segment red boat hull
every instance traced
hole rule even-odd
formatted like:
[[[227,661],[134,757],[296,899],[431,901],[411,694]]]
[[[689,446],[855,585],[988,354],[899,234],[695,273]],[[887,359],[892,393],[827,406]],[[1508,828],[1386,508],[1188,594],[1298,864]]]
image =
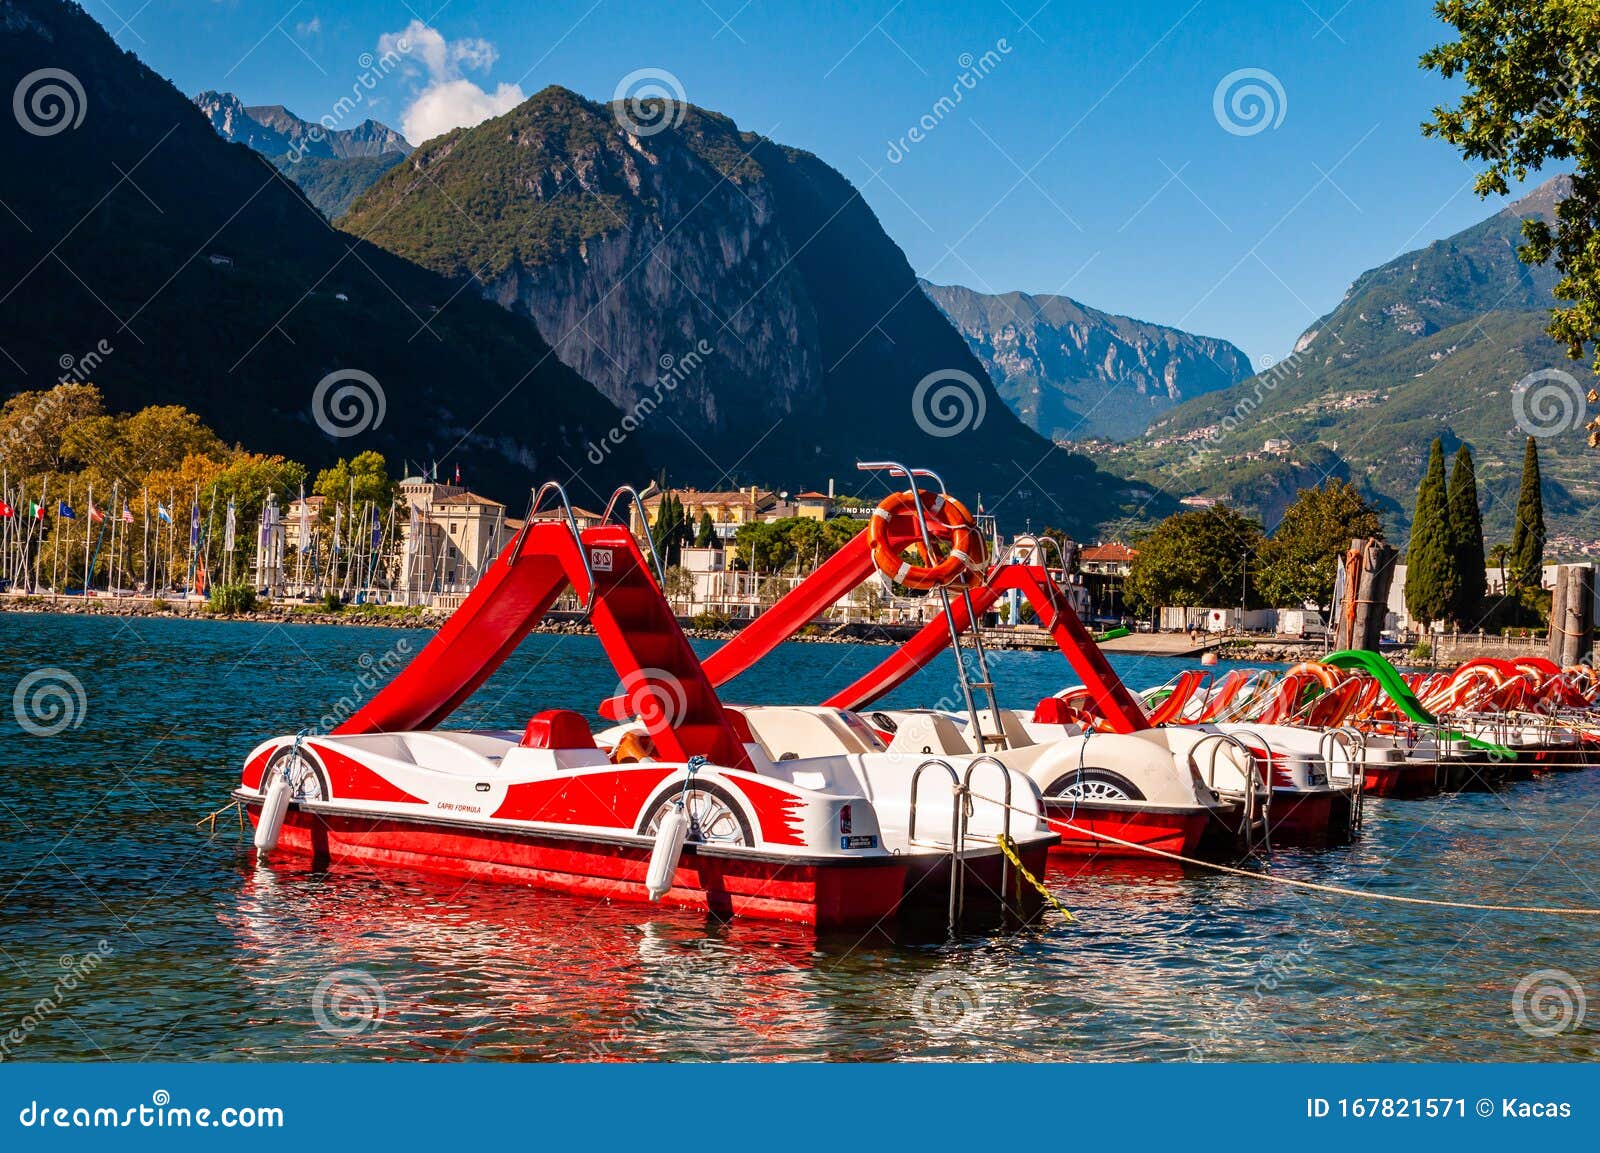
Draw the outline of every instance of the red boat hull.
[[[1338,794],[1328,790],[1305,791],[1290,789],[1275,789],[1269,815],[1269,827],[1273,838],[1289,841],[1324,841],[1341,834],[1334,827],[1334,806]]]
[[[510,883],[595,898],[648,903],[645,880],[652,847],[556,834],[450,826],[436,823],[315,813],[296,808],[287,813],[275,853],[410,869],[471,879]],[[896,858],[820,863],[698,853],[688,845],[671,887],[658,904],[713,914],[802,923],[822,929],[873,924],[896,913],[907,891],[908,864]],[[921,886],[930,901],[940,898],[935,886]],[[258,805],[247,805],[253,824],[260,818]]]
[[[1365,793],[1375,796],[1401,798],[1417,798],[1435,795],[1439,790],[1436,767],[1430,763],[1393,764],[1379,763],[1365,766]]]
[[[1122,808],[1102,804],[1094,807],[1046,798],[1046,810],[1051,830],[1061,835],[1061,842],[1050,849],[1050,854],[1068,857],[1107,857],[1157,859],[1147,848],[1189,857],[1198,848],[1209,818],[1205,810],[1165,810],[1134,806]],[[1097,833],[1131,843],[1138,848],[1101,839]]]

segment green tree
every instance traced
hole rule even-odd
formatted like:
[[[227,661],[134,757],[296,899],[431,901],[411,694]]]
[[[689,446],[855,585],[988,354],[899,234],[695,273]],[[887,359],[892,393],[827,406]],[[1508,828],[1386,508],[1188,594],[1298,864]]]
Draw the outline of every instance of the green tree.
[[[1457,600],[1451,615],[1464,627],[1476,627],[1480,620],[1487,589],[1485,550],[1474,464],[1469,448],[1463,443],[1458,449],[1448,485],[1449,522],[1459,581]]]
[[[1460,579],[1452,544],[1442,444],[1436,437],[1432,445],[1426,472],[1419,488],[1406,561],[1405,601],[1410,615],[1425,626],[1447,618],[1458,600]]]
[[[1509,560],[1508,580],[1511,587],[1518,590],[1538,589],[1541,584],[1546,529],[1542,501],[1541,475],[1535,438],[1530,435],[1526,441],[1523,467]]]
[[[1382,516],[1347,480],[1331,479],[1324,486],[1302,489],[1271,536],[1260,548],[1259,581],[1264,600],[1279,607],[1296,607],[1309,602],[1324,610],[1331,604],[1339,561],[1354,539],[1383,536]]]
[[[709,511],[703,511],[700,520],[694,543],[696,547],[704,548],[712,546],[715,542],[716,536],[715,526]]]
[[[1256,588],[1256,556],[1262,541],[1262,525],[1224,505],[1174,515],[1161,522],[1140,540],[1124,592],[1130,603],[1145,612],[1164,606],[1200,607],[1237,604],[1243,587],[1246,607],[1261,607]]]
[[[1571,186],[1557,207],[1555,226],[1542,219],[1524,220],[1520,257],[1532,264],[1553,263],[1562,277],[1554,295],[1569,304],[1555,310],[1547,331],[1578,359],[1600,333],[1600,160],[1591,123],[1600,109],[1600,86],[1595,85],[1593,62],[1600,57],[1600,23],[1591,0],[1440,0],[1434,12],[1457,31],[1460,39],[1431,48],[1420,60],[1423,67],[1464,82],[1465,91],[1457,104],[1437,107],[1422,131],[1454,144],[1467,159],[1485,164],[1475,181],[1479,196],[1501,195],[1547,162],[1573,166]]]
[[[378,509],[388,509],[398,487],[389,476],[385,459],[382,454],[369,449],[348,460],[341,459],[331,468],[319,471],[312,491],[327,498],[321,513],[322,520],[331,520],[336,505],[349,506],[352,500],[359,506],[371,501]]]
[[[669,491],[663,497],[658,507],[656,518],[651,529],[652,539],[665,565],[676,565],[680,561],[682,547],[689,541],[691,532],[682,500]]]

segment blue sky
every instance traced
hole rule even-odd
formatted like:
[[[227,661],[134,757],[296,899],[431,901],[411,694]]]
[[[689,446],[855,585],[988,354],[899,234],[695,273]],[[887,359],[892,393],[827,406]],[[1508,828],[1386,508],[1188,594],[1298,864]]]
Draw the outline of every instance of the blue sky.
[[[608,0],[287,1],[157,0],[83,0],[120,42],[188,93],[215,87],[316,120],[350,89],[383,36],[422,26],[407,69],[381,79],[373,94],[373,116],[397,127],[483,113],[553,83],[608,100],[625,76],[645,68],[670,72],[690,102],[731,115],[742,127],[815,152],[851,178],[922,276],[990,291],[1064,292],[1092,306],[1234,340],[1259,366],[1288,352],[1296,335],[1335,304],[1359,272],[1472,223],[1493,211],[1471,193],[1471,171],[1445,143],[1422,139],[1417,126],[1452,87],[1416,66],[1418,54],[1446,36],[1427,3],[1389,0],[1126,0],[1122,3],[1024,0],[872,0],[692,0],[668,5]],[[1266,94],[1267,121],[1231,111],[1228,96],[1242,85]],[[959,104],[937,105],[959,88]]]

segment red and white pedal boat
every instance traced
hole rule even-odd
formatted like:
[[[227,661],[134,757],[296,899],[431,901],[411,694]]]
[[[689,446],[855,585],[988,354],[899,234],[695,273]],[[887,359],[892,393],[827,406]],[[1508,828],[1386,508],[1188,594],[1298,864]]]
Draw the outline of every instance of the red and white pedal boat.
[[[431,643],[362,709],[331,734],[278,737],[250,752],[235,796],[252,817],[262,855],[300,854],[327,861],[402,867],[612,899],[651,900],[683,908],[839,927],[948,911],[958,886],[965,911],[1037,912],[1040,898],[1017,874],[997,840],[1004,834],[1026,869],[1039,876],[1055,836],[1044,825],[1041,801],[1026,777],[970,757],[925,758],[865,751],[774,761],[738,714],[722,707],[628,530],[606,523],[580,532],[568,522],[529,522]],[[521,730],[438,731],[435,727],[487,678],[569,585],[590,602],[592,620],[653,749],[639,762],[617,764],[580,715],[563,709],[540,712]],[[689,839],[655,895],[646,890],[664,825],[681,802]],[[971,792],[1009,799],[1010,807],[970,797],[962,787],[970,778]]]

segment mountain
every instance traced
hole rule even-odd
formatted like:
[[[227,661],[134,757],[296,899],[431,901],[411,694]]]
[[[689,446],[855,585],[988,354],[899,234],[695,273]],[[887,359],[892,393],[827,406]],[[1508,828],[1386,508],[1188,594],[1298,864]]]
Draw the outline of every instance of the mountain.
[[[604,105],[552,86],[501,117],[430,140],[366,191],[339,226],[441,273],[535,322],[563,360],[627,412],[675,482],[724,487],[735,481],[813,488],[829,477],[869,492],[883,486],[851,482],[857,460],[889,458],[939,469],[952,488],[1019,524],[1030,517],[1082,531],[1146,503],[1144,489],[1098,474],[1084,459],[1055,448],[1019,421],[995,392],[982,364],[921,290],[909,265],[850,182],[817,157],[744,131],[720,114],[680,104]]]
[[[1513,396],[1513,388],[1531,373],[1564,373],[1545,382],[1546,399],[1581,410],[1590,375],[1545,334],[1556,272],[1524,265],[1517,256],[1522,219],[1551,216],[1566,179],[1558,176],[1475,226],[1390,261],[1357,277],[1338,306],[1301,335],[1291,356],[1238,385],[1179,405],[1155,421],[1144,441],[1127,445],[1079,445],[1102,463],[1181,493],[1225,496],[1274,523],[1294,493],[1297,480],[1323,474],[1349,477],[1383,509],[1392,536],[1403,541],[1431,440],[1442,436],[1449,451],[1466,442],[1475,454],[1489,542],[1510,538],[1526,427],[1545,432],[1553,423],[1539,424],[1540,400]],[[1568,536],[1565,547],[1600,538],[1600,486],[1583,436],[1569,420],[1564,432],[1540,437],[1545,506],[1553,537]]]
[[[1233,385],[1253,373],[1247,356],[1231,343],[1092,309],[1064,296],[1020,293],[985,294],[960,286],[939,286],[922,281],[921,288],[957,328],[985,366],[1003,399],[1026,424],[1047,437],[1129,439],[1141,435],[1155,416],[1182,401]]]
[[[399,132],[368,118],[349,129],[327,128],[300,118],[281,105],[247,106],[233,93],[206,91],[194,96],[194,102],[224,139],[244,144],[268,156],[279,156],[290,153],[324,159],[370,157],[393,153],[403,156],[411,154],[412,147]]]
[[[345,212],[356,197],[413,150],[402,134],[369,118],[350,129],[327,129],[297,117],[281,105],[247,106],[234,94],[206,90],[194,97],[194,102],[223,139],[243,144],[271,158],[276,166],[298,185],[323,214],[331,219]]]
[[[577,497],[591,504],[616,481],[637,479],[648,464],[636,444],[626,442],[596,466],[584,461],[586,446],[620,422],[617,410],[555,357],[533,325],[380,248],[334,230],[263,156],[221,139],[189,100],[118,45],[79,7],[53,0],[0,0],[0,76],[33,77],[48,87],[17,94],[18,115],[0,118],[0,169],[8,173],[0,222],[0,383],[5,393],[48,387],[60,378],[92,379],[116,410],[158,403],[187,405],[228,440],[321,466],[369,448],[383,452],[396,468],[404,459],[459,463],[473,487],[520,507],[531,483],[579,474]],[[344,389],[366,389],[369,418]]]

